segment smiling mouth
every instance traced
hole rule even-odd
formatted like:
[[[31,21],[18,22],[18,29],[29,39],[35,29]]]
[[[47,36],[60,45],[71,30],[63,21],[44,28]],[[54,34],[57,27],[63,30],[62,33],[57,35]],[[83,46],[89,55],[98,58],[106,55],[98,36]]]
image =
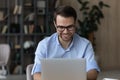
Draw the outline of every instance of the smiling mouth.
[[[69,34],[63,34],[63,36],[69,36]]]

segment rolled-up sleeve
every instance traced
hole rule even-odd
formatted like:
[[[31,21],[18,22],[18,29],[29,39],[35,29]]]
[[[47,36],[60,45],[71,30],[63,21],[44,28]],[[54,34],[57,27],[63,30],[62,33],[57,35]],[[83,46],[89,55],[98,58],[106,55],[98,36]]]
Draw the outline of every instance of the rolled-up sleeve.
[[[41,64],[34,64],[32,71],[31,75],[32,74],[33,76],[34,73],[41,72]]]
[[[37,72],[41,72],[41,63],[38,55],[36,53],[35,60],[32,70],[32,74],[31,72],[32,75]]]
[[[90,70],[95,69],[96,69],[99,73],[100,69],[95,59],[95,57],[93,49],[91,44],[89,43],[86,48],[85,54],[86,62],[87,60],[86,65],[87,70],[86,68],[87,72]]]
[[[42,53],[45,53],[45,49],[46,51],[45,47],[43,47],[44,42],[41,43],[40,41],[39,43],[36,50],[35,55],[34,63],[31,74],[33,75],[34,73],[41,72],[41,64],[40,59],[44,58],[44,54]]]
[[[88,61],[87,64],[86,68],[88,69],[86,69],[88,73],[89,70],[96,69],[99,73],[100,71],[100,70],[95,60],[91,61]]]

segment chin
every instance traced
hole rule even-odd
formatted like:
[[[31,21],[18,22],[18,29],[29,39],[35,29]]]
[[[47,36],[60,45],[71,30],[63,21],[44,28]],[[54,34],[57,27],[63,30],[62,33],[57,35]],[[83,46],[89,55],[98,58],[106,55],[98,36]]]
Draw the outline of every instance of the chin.
[[[63,41],[70,41],[71,39],[72,38],[68,39],[64,39],[62,38]]]

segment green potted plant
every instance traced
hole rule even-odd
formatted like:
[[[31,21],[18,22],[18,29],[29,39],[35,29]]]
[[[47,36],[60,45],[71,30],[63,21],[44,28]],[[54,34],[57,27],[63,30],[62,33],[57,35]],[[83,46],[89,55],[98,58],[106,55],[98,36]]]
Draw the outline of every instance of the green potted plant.
[[[83,19],[82,20],[78,19],[79,26],[80,26],[77,32],[80,34],[78,35],[80,35],[88,39],[89,39],[89,35],[92,34],[93,34],[93,32],[98,30],[98,26],[102,23],[101,22],[100,20],[104,18],[104,13],[103,15],[102,9],[105,7],[110,7],[110,6],[106,4],[102,1],[99,1],[98,4],[94,4],[90,6],[90,4],[89,6],[90,1],[82,0],[78,0],[78,1],[80,5],[80,10],[79,8],[80,12],[80,15],[82,12]],[[93,42],[93,39],[92,40]]]

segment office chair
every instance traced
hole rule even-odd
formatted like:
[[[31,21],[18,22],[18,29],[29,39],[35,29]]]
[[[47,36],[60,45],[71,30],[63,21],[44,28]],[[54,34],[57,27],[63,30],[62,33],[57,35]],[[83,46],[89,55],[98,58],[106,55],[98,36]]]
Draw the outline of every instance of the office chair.
[[[8,65],[7,67],[8,60],[10,56],[10,48],[9,44],[0,44],[0,77],[4,76],[3,77],[4,79],[7,73],[8,71],[9,73]],[[6,71],[6,69],[7,69],[7,70]]]
[[[26,79],[29,80],[33,80],[33,78],[31,74],[32,69],[33,65],[34,64],[29,64],[28,66],[27,64],[26,73]]]

